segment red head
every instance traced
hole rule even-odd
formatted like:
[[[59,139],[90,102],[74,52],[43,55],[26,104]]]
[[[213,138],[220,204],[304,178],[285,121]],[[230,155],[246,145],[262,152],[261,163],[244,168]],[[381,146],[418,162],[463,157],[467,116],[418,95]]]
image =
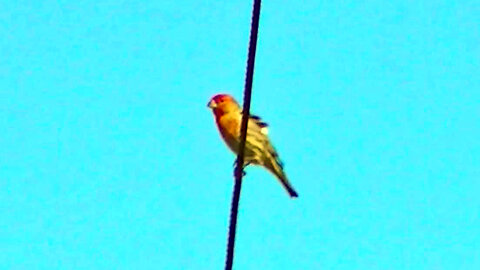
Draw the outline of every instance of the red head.
[[[217,117],[223,115],[223,114],[235,111],[240,111],[240,108],[238,104],[233,97],[227,94],[218,94],[213,97],[212,97],[207,105],[209,107],[213,110],[214,113]]]

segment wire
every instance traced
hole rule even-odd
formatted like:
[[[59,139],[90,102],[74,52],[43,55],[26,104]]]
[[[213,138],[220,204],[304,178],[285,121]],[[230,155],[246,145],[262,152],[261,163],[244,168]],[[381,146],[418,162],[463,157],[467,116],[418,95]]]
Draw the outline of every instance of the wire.
[[[233,265],[234,249],[239,201],[243,174],[244,154],[247,132],[247,128],[249,116],[254,68],[258,32],[261,0],[254,0],[250,36],[247,65],[245,84],[244,93],[243,112],[241,128],[240,148],[238,153],[234,176],[235,176],[235,181],[231,207],[227,251],[225,270],[231,270]]]

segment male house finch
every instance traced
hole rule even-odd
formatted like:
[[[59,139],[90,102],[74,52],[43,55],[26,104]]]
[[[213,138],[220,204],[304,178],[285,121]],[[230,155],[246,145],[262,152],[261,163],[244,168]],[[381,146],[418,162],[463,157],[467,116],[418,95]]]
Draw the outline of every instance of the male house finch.
[[[244,166],[251,164],[262,166],[275,175],[291,197],[298,197],[298,195],[289,182],[283,170],[283,166],[279,158],[277,153],[271,144],[267,136],[267,124],[261,121],[259,117],[250,114],[248,121],[247,136],[246,138]],[[238,154],[241,134],[242,110],[236,101],[230,95],[224,94],[217,94],[209,101],[208,105],[212,110],[220,133],[227,145],[234,153]]]

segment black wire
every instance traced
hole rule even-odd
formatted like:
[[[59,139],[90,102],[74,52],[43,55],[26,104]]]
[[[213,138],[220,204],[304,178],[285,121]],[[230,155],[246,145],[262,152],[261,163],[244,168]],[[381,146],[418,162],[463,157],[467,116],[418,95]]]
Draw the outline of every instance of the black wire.
[[[243,172],[244,154],[250,106],[255,58],[258,32],[260,10],[261,0],[254,0],[250,37],[246,74],[244,94],[243,111],[243,115],[242,119],[240,144],[235,171],[235,182],[232,200],[230,219],[226,261],[225,270],[231,270],[233,263],[234,249],[239,200],[242,181]]]

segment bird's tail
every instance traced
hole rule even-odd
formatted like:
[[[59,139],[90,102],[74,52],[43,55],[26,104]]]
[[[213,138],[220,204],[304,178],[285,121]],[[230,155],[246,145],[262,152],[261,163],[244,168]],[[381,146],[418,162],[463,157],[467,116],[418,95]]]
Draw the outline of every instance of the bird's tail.
[[[275,154],[272,158],[269,158],[265,165],[268,170],[276,176],[282,185],[286,190],[289,193],[290,197],[294,198],[298,197],[298,194],[290,183],[285,173],[284,174],[283,166],[281,162]]]

